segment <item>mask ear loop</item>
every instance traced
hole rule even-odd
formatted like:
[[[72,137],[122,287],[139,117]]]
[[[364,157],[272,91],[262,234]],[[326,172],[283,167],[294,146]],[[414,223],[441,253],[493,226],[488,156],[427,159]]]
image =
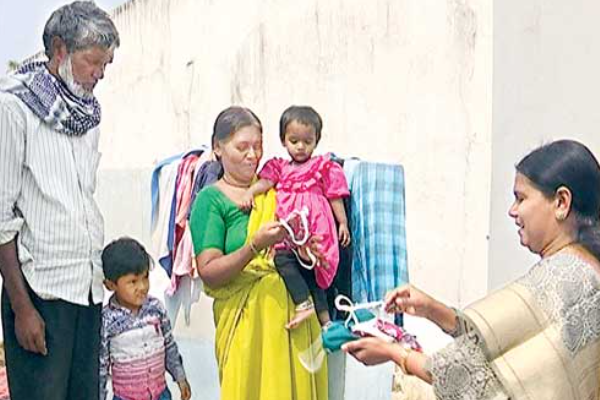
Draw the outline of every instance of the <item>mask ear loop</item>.
[[[291,240],[295,245],[300,246],[305,245],[308,240],[310,236],[308,225],[308,209],[305,205],[301,210],[294,210],[284,219],[280,220],[280,224],[285,228],[288,233]],[[304,233],[303,237],[299,239],[296,238],[296,234],[288,222],[296,216],[300,216],[300,220]]]
[[[353,303],[347,296],[340,294],[335,298],[334,303],[336,307],[339,311],[347,312],[349,314],[344,323],[347,328],[349,324],[352,320],[356,324],[360,323],[355,313],[356,310],[363,309],[374,309],[378,308],[381,310],[384,304],[384,301],[378,301],[356,304]]]
[[[309,210],[305,205],[301,210],[294,210],[284,219],[280,220],[280,223],[288,233],[291,241],[297,246],[301,246],[305,245],[310,237],[310,233],[308,225],[308,216]],[[306,247],[306,252],[310,260],[309,264],[306,263],[298,253],[297,250],[292,248],[293,251],[302,267],[308,270],[312,270],[317,264],[317,259],[310,249]],[[304,233],[303,237],[299,239],[296,238],[296,234],[288,222],[296,216],[299,216]]]
[[[335,298],[334,303],[336,308],[340,311],[348,313],[348,316],[344,322],[344,326],[349,329],[349,325],[352,320],[355,324],[359,323],[354,311],[355,310],[354,305],[350,299],[346,296],[341,294]]]
[[[308,270],[312,270],[317,264],[317,260],[315,255],[309,250],[311,249],[306,248],[306,253],[308,256],[310,260],[310,264],[305,263],[303,259],[298,253],[295,249],[292,249],[300,265],[304,268]]]

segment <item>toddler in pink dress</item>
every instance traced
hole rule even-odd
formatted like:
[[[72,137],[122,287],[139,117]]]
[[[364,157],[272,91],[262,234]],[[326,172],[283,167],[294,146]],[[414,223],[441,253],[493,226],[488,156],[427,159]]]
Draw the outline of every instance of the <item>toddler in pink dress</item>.
[[[277,191],[277,202],[276,215],[280,221],[288,220],[290,216],[300,212],[307,212],[307,227],[310,235],[321,238],[320,244],[321,256],[312,270],[305,268],[300,264],[310,264],[310,260],[298,260],[307,254],[305,248],[294,248],[294,244],[289,241],[276,246],[275,264],[296,306],[296,314],[287,325],[289,329],[294,328],[316,311],[321,325],[326,326],[330,321],[324,289],[330,286],[335,276],[339,261],[339,244],[346,247],[350,242],[350,235],[342,198],[350,195],[343,170],[338,164],[331,160],[330,154],[312,157],[312,154],[321,137],[322,119],[313,108],[304,106],[290,106],[282,115],[280,122],[280,139],[292,159],[273,158],[266,163],[259,174],[259,180],[249,188],[244,200],[240,206],[245,209],[251,208],[254,196],[275,187]],[[335,219],[339,226],[336,231]]]

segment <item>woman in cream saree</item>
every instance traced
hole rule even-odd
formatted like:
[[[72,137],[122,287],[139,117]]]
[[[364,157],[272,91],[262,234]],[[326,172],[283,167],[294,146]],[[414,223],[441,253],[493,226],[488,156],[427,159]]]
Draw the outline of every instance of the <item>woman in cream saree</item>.
[[[456,342],[432,357],[428,371],[434,378],[434,387],[439,399],[561,399],[585,400],[598,398],[600,351],[600,280],[594,266],[567,249],[560,252],[539,262],[521,279],[473,304],[457,314]]]
[[[455,338],[453,343],[431,356],[410,352],[399,346],[386,344],[374,339],[364,339],[346,345],[344,349],[366,364],[374,364],[391,360],[397,363],[405,373],[414,375],[432,384],[436,398],[444,400],[595,400],[600,396],[600,166],[591,152],[579,142],[561,140],[543,146],[530,153],[518,164],[514,188],[515,200],[508,213],[518,226],[521,244],[542,257],[525,276],[468,307],[462,312],[448,307],[412,286],[401,287],[389,294],[386,305],[390,311],[405,312],[430,319]]]

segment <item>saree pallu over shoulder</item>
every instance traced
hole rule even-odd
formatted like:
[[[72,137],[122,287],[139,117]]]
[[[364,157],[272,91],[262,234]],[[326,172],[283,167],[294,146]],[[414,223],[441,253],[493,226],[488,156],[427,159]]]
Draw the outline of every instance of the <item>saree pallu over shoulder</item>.
[[[218,288],[206,288],[207,294],[214,298],[213,308],[216,328],[215,341],[215,350],[218,363],[222,400],[297,400],[327,400],[327,370],[326,366],[316,373],[312,374],[305,370],[299,362],[298,354],[310,347],[312,343],[320,337],[320,327],[316,317],[310,318],[297,329],[289,331],[284,328],[295,309],[284,284],[276,271],[271,254],[264,252],[255,257],[235,279]],[[262,224],[275,219],[275,191],[271,190],[266,194],[255,197],[255,203],[248,224],[247,244]]]
[[[512,400],[585,400],[598,399],[600,391],[600,281],[597,273],[592,266],[577,257],[564,253],[559,253],[536,264],[524,277],[468,307],[463,314],[481,339],[481,346],[497,377]]]

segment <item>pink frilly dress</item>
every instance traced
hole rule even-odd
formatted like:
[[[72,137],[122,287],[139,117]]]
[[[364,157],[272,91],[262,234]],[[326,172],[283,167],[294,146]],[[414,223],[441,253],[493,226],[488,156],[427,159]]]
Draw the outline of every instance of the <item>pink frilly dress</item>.
[[[321,248],[327,266],[319,265],[314,269],[317,283],[321,288],[326,289],[331,285],[337,271],[339,260],[338,236],[333,213],[328,199],[336,199],[349,196],[349,191],[343,170],[340,165],[331,160],[331,154],[313,157],[300,165],[281,158],[274,158],[268,161],[259,173],[259,177],[274,182],[277,193],[277,201],[276,214],[279,219],[284,219],[294,210],[300,210],[305,206],[309,209],[308,222],[311,235],[317,235],[322,237]]]

